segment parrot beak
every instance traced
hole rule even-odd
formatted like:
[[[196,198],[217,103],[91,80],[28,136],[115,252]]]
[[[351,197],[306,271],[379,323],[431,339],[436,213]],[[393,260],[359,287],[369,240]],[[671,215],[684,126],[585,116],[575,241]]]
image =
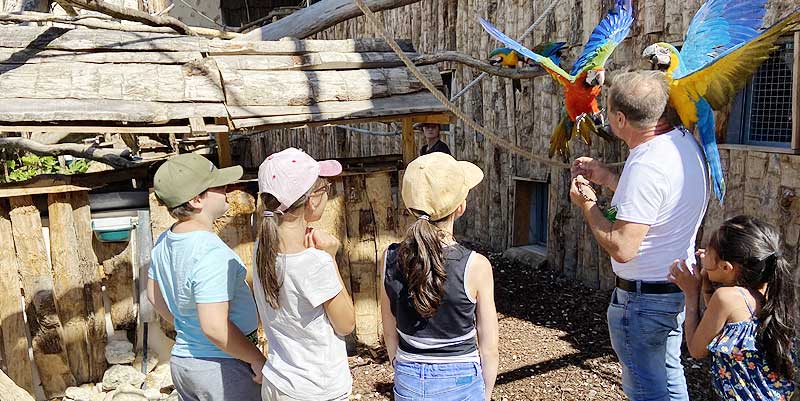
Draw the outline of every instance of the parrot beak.
[[[590,86],[602,86],[605,81],[605,70],[591,70],[587,72],[586,80],[586,84]]]
[[[671,61],[669,54],[666,54],[658,44],[652,44],[643,50],[642,56],[647,59],[651,63],[653,67],[667,67],[670,65]]]
[[[501,63],[502,61],[502,59],[498,56],[496,56],[489,59],[488,62],[490,65],[495,66]]]

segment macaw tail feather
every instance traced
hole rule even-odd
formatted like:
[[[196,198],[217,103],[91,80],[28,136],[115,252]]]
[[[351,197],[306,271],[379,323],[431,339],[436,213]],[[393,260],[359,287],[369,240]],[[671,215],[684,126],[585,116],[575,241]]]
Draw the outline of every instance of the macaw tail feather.
[[[583,140],[585,144],[591,146],[592,142],[592,135],[597,133],[596,127],[591,117],[585,114],[582,114],[577,117],[572,135],[573,139],[579,137]]]
[[[559,124],[554,129],[551,135],[548,157],[552,158],[556,153],[566,162],[568,162],[570,157],[569,141],[573,130],[574,123],[569,118],[566,113],[562,112],[561,118]]]
[[[709,103],[703,99],[701,99],[695,103],[697,107],[698,119],[697,125],[701,140],[706,160],[708,165],[712,183],[712,187],[716,197],[721,205],[723,205],[726,188],[721,165],[720,156],[716,141],[714,115]]]

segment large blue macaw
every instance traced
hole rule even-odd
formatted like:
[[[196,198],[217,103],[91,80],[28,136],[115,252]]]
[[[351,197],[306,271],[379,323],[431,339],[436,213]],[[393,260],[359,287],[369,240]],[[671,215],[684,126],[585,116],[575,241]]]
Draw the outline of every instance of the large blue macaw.
[[[720,110],[724,108],[775,48],[778,38],[800,24],[800,9],[762,32],[766,0],[708,0],[698,11],[690,23],[681,51],[667,43],[658,43],[648,46],[643,53],[656,67],[663,66],[670,85],[670,104],[674,107],[684,126],[689,129],[697,126],[708,165],[716,198],[723,204],[726,190],[715,133],[715,124],[713,110]]]
[[[479,22],[488,33],[507,47],[540,66],[565,88],[565,106],[561,114],[561,119],[551,135],[550,147],[548,153],[551,158],[556,152],[566,161],[570,158],[569,140],[575,136],[581,136],[587,144],[591,143],[590,133],[601,135],[608,139],[613,138],[602,129],[602,119],[597,101],[605,76],[604,65],[616,47],[628,34],[634,20],[631,0],[616,0],[614,9],[608,12],[591,33],[582,53],[568,73],[549,58],[526,48],[500,31],[489,22],[479,17]]]

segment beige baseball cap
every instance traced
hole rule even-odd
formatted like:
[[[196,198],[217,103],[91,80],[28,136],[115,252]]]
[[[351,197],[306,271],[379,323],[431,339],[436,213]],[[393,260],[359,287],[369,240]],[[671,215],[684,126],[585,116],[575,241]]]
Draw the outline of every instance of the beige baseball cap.
[[[417,158],[408,164],[403,178],[402,197],[407,208],[423,212],[430,217],[431,222],[440,220],[452,214],[467,197],[468,192],[482,181],[484,175],[481,169],[472,163],[465,161],[458,161],[448,154],[439,152],[434,152]]]
[[[219,169],[210,161],[204,157],[193,153],[174,155],[160,166],[154,176],[154,190],[159,199],[170,209],[182,205],[210,188],[219,187],[234,183],[242,177],[243,171],[242,166],[236,166]]]

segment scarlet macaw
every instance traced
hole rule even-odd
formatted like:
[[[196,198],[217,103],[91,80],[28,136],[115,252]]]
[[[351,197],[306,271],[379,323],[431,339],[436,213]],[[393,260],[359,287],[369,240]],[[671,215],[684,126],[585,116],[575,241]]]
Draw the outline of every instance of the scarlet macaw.
[[[499,65],[508,68],[516,68],[532,64],[529,59],[520,56],[516,51],[505,47],[494,49],[489,56],[489,64],[494,66]],[[552,60],[555,65],[560,65],[561,50],[565,46],[566,42],[549,42],[535,46],[533,51]],[[517,79],[513,79],[512,84],[513,88],[517,91],[521,91],[521,82]]]
[[[574,64],[570,73],[566,72],[549,58],[528,49],[501,32],[491,24],[480,17],[479,22],[488,33],[507,47],[538,64],[563,86],[565,91],[565,106],[562,110],[560,121],[552,133],[548,155],[552,157],[556,152],[566,161],[570,156],[569,141],[571,137],[580,135],[587,144],[591,144],[591,131],[608,139],[613,138],[603,130],[596,126],[595,119],[602,125],[602,120],[596,98],[599,94],[604,81],[605,72],[604,65],[616,47],[628,34],[634,19],[631,0],[617,0],[615,9],[609,12],[600,22],[591,34],[582,54]]]
[[[792,14],[760,33],[764,11],[764,0],[749,0],[732,2],[728,0],[708,0],[698,11],[691,21],[682,49],[678,51],[673,45],[661,42],[648,46],[642,54],[656,65],[667,65],[665,73],[670,86],[670,102],[686,128],[691,129],[697,125],[710,173],[714,192],[719,202],[723,203],[726,190],[716,140],[713,110],[719,110],[725,107],[776,47],[775,44],[779,37],[800,25],[800,9],[796,9]]]

